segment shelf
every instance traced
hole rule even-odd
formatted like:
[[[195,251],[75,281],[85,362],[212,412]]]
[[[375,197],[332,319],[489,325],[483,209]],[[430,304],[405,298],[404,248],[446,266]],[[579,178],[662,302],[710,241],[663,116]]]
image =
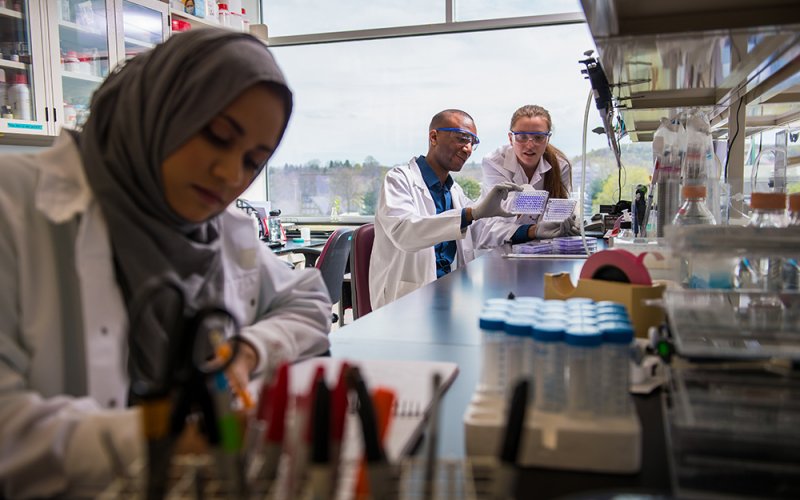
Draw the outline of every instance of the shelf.
[[[222,27],[218,22],[212,21],[192,15],[174,8],[170,8],[170,15],[177,17],[189,22],[192,26],[192,28],[205,27],[211,26],[212,27]]]
[[[23,17],[22,13],[11,9],[5,8],[0,8],[0,17],[6,17],[18,19],[22,19]]]
[[[68,30],[86,34],[103,36],[104,37],[106,36],[106,32],[101,29],[88,27],[72,22],[61,20],[59,22],[59,26]]]
[[[623,108],[621,112],[632,141],[650,141],[659,123],[659,118],[690,107],[703,109],[710,117],[715,136],[727,135],[727,119],[730,107],[742,97],[747,106],[746,135],[799,121],[800,99],[800,11],[795,0],[673,0],[669,2],[639,2],[632,0],[582,0],[583,7],[605,71],[615,96]]]
[[[4,67],[19,70],[27,70],[28,66],[27,64],[3,59],[0,59],[0,68]]]
[[[124,42],[132,46],[150,49],[155,47],[156,44],[128,37],[124,37]]]
[[[62,70],[61,76],[64,78],[83,81],[95,83],[100,83],[105,79],[102,77],[81,73],[66,71]]]

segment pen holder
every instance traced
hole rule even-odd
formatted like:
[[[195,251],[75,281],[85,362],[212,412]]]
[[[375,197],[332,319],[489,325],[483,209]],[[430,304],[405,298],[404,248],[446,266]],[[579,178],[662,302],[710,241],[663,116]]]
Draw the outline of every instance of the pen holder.
[[[637,337],[646,338],[649,327],[660,325],[664,320],[664,312],[661,308],[645,305],[645,300],[662,298],[665,288],[664,284],[643,285],[591,279],[579,279],[577,286],[573,285],[569,273],[545,274],[544,280],[545,288],[544,295],[545,299],[565,300],[574,297],[585,297],[597,301],[602,301],[606,300],[621,303],[626,307]]]
[[[433,477],[427,476],[426,463],[424,458],[409,457],[400,461],[394,469],[400,474],[395,497],[400,500],[424,498],[477,500],[493,498],[489,488],[498,470],[498,461],[493,457],[478,457],[470,460],[438,459],[433,468]],[[221,482],[216,474],[212,455],[184,455],[173,458],[169,473],[170,482],[165,497],[175,500],[187,500],[201,498],[224,500],[238,497]],[[116,500],[124,499],[137,500],[144,498],[144,465],[141,460],[132,465],[123,477],[118,478],[97,497],[101,499]],[[250,498],[261,498],[277,500],[287,500],[294,497],[286,489],[283,478],[273,483],[256,482],[250,485],[248,493]],[[357,479],[359,461],[348,460],[340,464],[337,491],[331,498],[350,498]]]

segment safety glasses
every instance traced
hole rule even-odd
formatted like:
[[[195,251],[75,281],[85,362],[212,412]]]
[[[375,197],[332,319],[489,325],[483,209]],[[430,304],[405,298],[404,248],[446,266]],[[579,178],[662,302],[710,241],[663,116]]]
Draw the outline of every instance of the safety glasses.
[[[524,144],[532,141],[535,144],[539,145],[544,144],[551,135],[551,132],[520,132],[510,131],[513,137],[514,142]]]
[[[474,151],[477,147],[480,142],[479,138],[474,134],[467,130],[459,128],[447,127],[442,128],[436,128],[435,131],[442,131],[451,132],[458,143],[462,145],[471,144]]]

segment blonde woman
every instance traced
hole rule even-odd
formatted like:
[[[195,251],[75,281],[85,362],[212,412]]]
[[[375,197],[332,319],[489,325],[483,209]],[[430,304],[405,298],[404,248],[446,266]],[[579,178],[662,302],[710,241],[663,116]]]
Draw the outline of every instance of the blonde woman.
[[[539,105],[525,105],[516,110],[512,116],[508,135],[509,143],[500,147],[485,157],[482,162],[483,179],[482,190],[485,195],[494,185],[503,182],[512,182],[518,185],[529,185],[538,190],[547,190],[552,198],[568,198],[571,190],[571,166],[565,154],[549,142],[552,132],[552,122],[549,112]],[[548,223],[537,224],[537,216],[521,215],[516,222],[523,224],[515,233],[511,239],[512,243],[520,243],[533,239],[542,239],[568,235],[576,232],[572,224]]]

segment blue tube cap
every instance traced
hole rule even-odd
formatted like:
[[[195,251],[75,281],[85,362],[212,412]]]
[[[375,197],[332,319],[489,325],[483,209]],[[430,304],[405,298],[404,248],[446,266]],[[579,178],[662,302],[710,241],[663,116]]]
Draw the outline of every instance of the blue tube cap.
[[[499,331],[503,331],[505,327],[505,323],[507,316],[503,313],[494,312],[490,312],[481,315],[479,321],[480,328],[486,330]]]
[[[592,347],[601,346],[603,339],[603,337],[599,329],[593,326],[581,325],[572,325],[566,330],[564,338],[568,345],[584,347]]]
[[[533,318],[515,315],[507,318],[505,322],[505,332],[510,335],[517,336],[530,336],[532,328]]]
[[[630,323],[626,322],[605,322],[598,325],[598,328],[602,334],[603,341],[609,343],[624,344],[628,344],[632,342],[634,335],[634,331]]]
[[[532,328],[532,335],[534,340],[545,342],[555,342],[564,340],[565,324],[558,322],[544,322],[534,324]]]

